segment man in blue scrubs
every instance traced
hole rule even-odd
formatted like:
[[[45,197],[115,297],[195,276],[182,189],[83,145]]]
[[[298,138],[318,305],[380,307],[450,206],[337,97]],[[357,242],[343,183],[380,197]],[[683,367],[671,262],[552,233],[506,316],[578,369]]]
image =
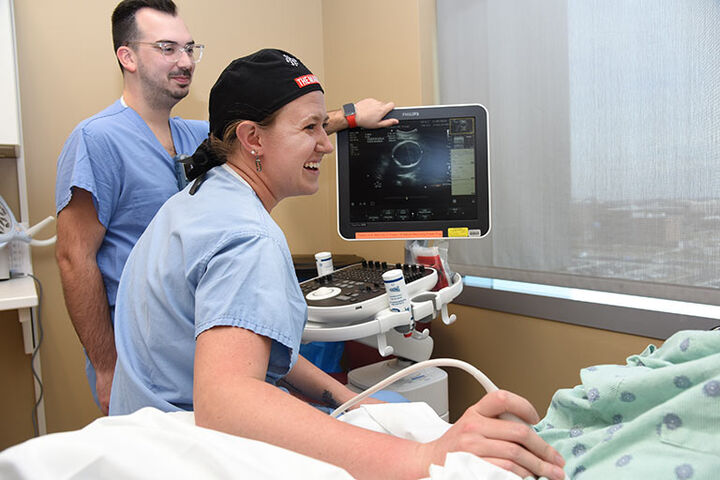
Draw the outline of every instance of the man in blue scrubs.
[[[108,108],[79,124],[66,141],[58,161],[56,188],[57,231],[58,237],[56,253],[68,312],[87,355],[86,369],[93,396],[103,412],[107,412],[116,354],[112,323],[118,282],[130,251],[161,205],[179,189],[174,157],[182,154],[191,155],[208,134],[208,122],[170,117],[171,109],[188,94],[195,66],[202,56],[203,46],[195,43],[172,0],[124,0],[117,5],[112,16],[113,44],[123,76],[123,96]],[[341,111],[329,112],[328,133],[348,127],[350,121],[367,128],[388,126],[393,121],[381,120],[395,105],[365,98],[355,105],[356,114],[347,119]]]
[[[112,16],[114,46],[123,76],[123,96],[106,109],[78,125],[67,140],[59,157],[56,185],[57,232],[58,238],[56,254],[60,270],[67,309],[87,354],[87,374],[93,394],[103,412],[107,413],[112,378],[116,359],[112,321],[116,292],[121,272],[131,249],[161,205],[178,190],[173,157],[179,154],[191,154],[207,135],[208,123],[169,116],[172,108],[188,94],[195,66],[202,53],[202,46],[197,46],[171,0],[131,1],[120,2]]]

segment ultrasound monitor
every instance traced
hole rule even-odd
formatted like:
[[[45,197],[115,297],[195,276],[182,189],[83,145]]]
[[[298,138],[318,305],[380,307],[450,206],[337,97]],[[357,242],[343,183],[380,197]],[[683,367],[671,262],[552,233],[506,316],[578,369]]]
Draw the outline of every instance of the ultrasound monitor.
[[[490,231],[490,209],[487,112],[482,105],[454,105],[396,108],[386,118],[399,118],[399,124],[388,128],[374,129],[354,128],[337,132],[338,229],[341,236],[349,240],[459,238],[480,238]]]

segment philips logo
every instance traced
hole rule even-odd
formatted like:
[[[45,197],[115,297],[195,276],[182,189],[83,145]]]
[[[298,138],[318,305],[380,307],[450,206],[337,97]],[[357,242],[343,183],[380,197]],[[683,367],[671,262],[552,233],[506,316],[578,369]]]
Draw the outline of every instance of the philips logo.
[[[401,116],[406,117],[415,117],[419,116],[419,112],[415,111],[411,112],[401,112]]]

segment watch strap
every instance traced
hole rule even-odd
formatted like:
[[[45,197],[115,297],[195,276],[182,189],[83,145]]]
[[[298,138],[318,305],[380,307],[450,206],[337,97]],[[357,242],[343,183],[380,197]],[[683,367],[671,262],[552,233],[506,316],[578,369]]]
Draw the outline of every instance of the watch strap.
[[[357,128],[355,104],[351,103],[343,104],[343,113],[348,123],[349,128]]]

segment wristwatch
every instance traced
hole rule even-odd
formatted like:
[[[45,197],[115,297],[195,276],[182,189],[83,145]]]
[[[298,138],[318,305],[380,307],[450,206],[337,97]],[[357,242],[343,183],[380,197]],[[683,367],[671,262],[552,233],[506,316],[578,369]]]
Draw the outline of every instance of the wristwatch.
[[[352,103],[348,103],[343,105],[343,113],[348,123],[348,128],[357,128],[356,118],[356,114],[355,105]]]

